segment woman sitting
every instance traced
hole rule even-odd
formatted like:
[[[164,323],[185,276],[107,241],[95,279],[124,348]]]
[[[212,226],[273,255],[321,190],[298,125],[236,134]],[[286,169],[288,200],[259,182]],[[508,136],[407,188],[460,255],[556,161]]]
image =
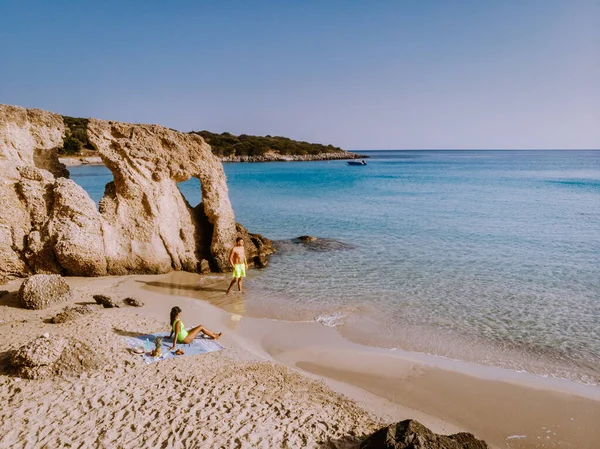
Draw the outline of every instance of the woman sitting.
[[[177,306],[172,308],[170,315],[170,321],[172,328],[169,338],[173,338],[173,334],[175,334],[172,347],[168,348],[171,350],[175,349],[177,343],[190,344],[201,332],[215,340],[221,336],[221,333],[216,333],[212,332],[200,325],[193,328],[188,331],[186,330],[184,325],[180,318],[182,310]]]

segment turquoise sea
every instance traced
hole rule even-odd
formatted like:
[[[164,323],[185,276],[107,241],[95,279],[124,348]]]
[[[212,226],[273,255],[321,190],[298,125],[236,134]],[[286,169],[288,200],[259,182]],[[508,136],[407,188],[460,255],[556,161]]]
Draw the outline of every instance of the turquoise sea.
[[[593,384],[600,384],[600,151],[372,151],[367,166],[349,166],[343,161],[279,163],[225,163],[231,199],[237,219],[250,230],[279,241],[279,250],[265,270],[251,270],[244,299],[232,299],[231,310],[240,310],[240,300],[246,314],[286,320],[317,320],[336,329],[351,340],[370,345],[403,349]],[[71,177],[99,201],[112,174],[103,166],[70,167]],[[305,234],[338,240],[351,246],[331,251],[319,251],[289,242],[291,238]],[[192,206],[200,201],[199,181],[194,179],[179,186]]]

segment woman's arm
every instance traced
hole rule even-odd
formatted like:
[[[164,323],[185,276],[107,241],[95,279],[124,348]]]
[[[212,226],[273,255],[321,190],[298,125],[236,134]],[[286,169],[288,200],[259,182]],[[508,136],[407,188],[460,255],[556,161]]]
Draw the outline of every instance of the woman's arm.
[[[177,343],[177,339],[180,331],[181,321],[177,321],[174,332],[175,334],[173,337],[173,343],[169,350],[171,350],[175,349]],[[170,333],[173,334],[173,331]]]

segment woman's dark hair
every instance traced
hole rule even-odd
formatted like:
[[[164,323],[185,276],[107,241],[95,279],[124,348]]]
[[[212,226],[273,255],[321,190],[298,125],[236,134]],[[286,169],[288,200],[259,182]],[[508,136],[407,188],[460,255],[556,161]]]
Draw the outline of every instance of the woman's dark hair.
[[[242,237],[238,237],[236,240],[236,244],[243,240],[243,238]]]
[[[182,309],[177,306],[176,306],[172,308],[170,314],[170,323],[172,327],[175,321],[175,317],[180,313],[181,313]]]

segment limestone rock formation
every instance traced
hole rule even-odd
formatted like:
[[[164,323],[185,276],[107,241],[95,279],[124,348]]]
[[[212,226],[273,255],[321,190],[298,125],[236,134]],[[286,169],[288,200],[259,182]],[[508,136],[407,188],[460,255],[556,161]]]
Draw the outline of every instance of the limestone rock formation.
[[[237,232],[222,164],[199,135],[182,133],[156,125],[139,125],[90,119],[87,123],[87,138],[114,176],[114,181],[107,185],[99,209],[82,188],[69,179],[65,166],[58,161],[57,150],[62,147],[66,129],[61,115],[39,110],[0,105],[0,261],[0,281],[36,273],[55,273],[84,276],[117,275],[140,273],[161,273],[173,270],[200,271],[229,271],[228,253],[235,240]],[[195,176],[200,180],[203,200],[200,206],[191,208],[176,185]],[[270,241],[261,237],[254,237],[254,258],[260,266],[265,265]]]
[[[46,335],[35,339],[18,349],[11,357],[10,363],[16,376],[31,379],[41,379],[56,376],[66,377],[75,376],[85,372],[101,369],[107,362],[85,344],[72,338],[51,336]]]
[[[30,309],[41,310],[53,305],[72,300],[73,294],[69,285],[60,275],[52,275],[38,274],[30,277],[22,283],[18,293],[18,298],[23,308]]]
[[[476,439],[471,433],[459,433],[447,436],[436,434],[418,422],[413,420],[405,420],[385,427],[375,432],[366,439],[360,446],[361,449],[489,449],[489,447],[484,441]]]
[[[244,241],[244,247],[249,266],[259,267],[260,268],[265,267],[268,263],[268,256],[274,253],[274,249],[270,240],[259,234],[250,234],[240,223],[236,224],[237,236],[242,238]]]

